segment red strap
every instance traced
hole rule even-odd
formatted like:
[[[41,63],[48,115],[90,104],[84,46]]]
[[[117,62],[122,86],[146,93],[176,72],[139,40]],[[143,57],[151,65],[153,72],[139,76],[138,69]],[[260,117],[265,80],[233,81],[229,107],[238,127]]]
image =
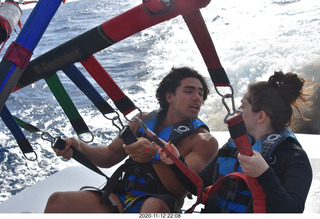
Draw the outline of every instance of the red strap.
[[[253,212],[256,213],[265,213],[266,211],[266,198],[263,190],[255,179],[247,176],[245,174],[238,172],[233,172],[221,178],[215,183],[212,185],[207,187],[203,196],[202,203],[206,204],[208,200],[208,197],[220,189],[223,182],[229,178],[240,180],[245,182],[247,185],[252,194],[253,202]]]
[[[141,4],[122,14],[109,20],[101,25],[103,32],[109,36],[113,41],[118,42],[134,34],[154,25],[173,18],[179,15],[189,14],[198,9],[207,6],[211,0],[174,0],[170,6],[166,7],[164,5],[163,9],[171,8],[165,13],[154,16],[150,13],[150,9],[157,11],[161,11],[162,7],[158,4],[163,4],[158,0],[154,0],[150,1],[145,1]]]
[[[174,163],[185,175],[187,177],[196,185],[197,189],[197,200],[193,205],[192,207],[187,210],[186,209],[186,213],[192,213],[197,205],[200,203],[201,203],[203,192],[203,182],[199,175],[194,172],[193,170],[188,167],[179,159],[169,151],[166,147],[162,147],[162,148],[171,159]]]
[[[228,78],[220,62],[213,43],[205,23],[201,14],[200,10],[196,10],[196,11],[188,15],[184,15],[183,17],[191,33],[200,52],[209,71],[212,80],[215,86],[228,86],[230,83]]]
[[[234,117],[227,120],[228,128],[231,135],[231,137],[234,141],[236,145],[239,152],[240,153],[244,155],[251,156],[253,155],[253,151],[252,150],[251,145],[246,128],[242,116],[242,114],[238,114],[238,115]]]
[[[232,138],[234,141],[239,152],[240,153],[244,155],[251,156],[253,155],[253,153],[248,135],[242,116],[242,114],[238,114],[238,115],[234,117],[227,120],[228,127]],[[245,180],[252,194],[253,200],[253,208],[254,212],[258,213],[262,213],[266,212],[266,197],[262,187],[259,184],[256,178],[254,178],[247,176]],[[231,174],[236,175],[241,175],[243,174],[233,173]]]
[[[7,50],[3,58],[9,61],[10,61],[19,67],[20,69],[25,70],[33,54],[33,52],[29,50],[17,43],[13,41]]]
[[[126,115],[135,110],[136,108],[132,101],[125,95],[121,89],[111,77],[107,72],[95,58],[92,54],[89,58],[81,62],[81,63],[90,74],[104,90],[123,114]]]

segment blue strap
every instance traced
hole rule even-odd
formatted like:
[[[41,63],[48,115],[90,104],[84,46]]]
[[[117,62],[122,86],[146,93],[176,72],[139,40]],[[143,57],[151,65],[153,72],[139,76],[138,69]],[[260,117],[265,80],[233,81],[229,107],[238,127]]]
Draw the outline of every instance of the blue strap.
[[[16,40],[16,42],[28,49],[32,51],[34,50],[44,33],[46,29],[60,5],[62,1],[63,0],[39,0],[38,2],[32,11],[22,29]]]
[[[115,112],[113,108],[106,102],[98,92],[87,79],[75,65],[71,65],[70,67],[63,70],[65,74],[69,77],[78,88],[89,98],[103,115],[106,114],[110,113]]]
[[[32,147],[29,142],[26,138],[18,124],[14,118],[11,114],[7,107],[6,108],[5,104],[0,114],[3,121],[8,128],[14,136],[19,146],[25,157],[29,160],[34,160],[38,157],[37,156],[34,158],[30,158],[25,155],[28,153],[33,153],[36,155]]]

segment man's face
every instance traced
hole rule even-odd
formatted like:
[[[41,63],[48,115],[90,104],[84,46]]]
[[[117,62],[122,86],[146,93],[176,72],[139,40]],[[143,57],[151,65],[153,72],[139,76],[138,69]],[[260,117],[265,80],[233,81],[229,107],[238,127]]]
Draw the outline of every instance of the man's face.
[[[180,86],[176,88],[176,92],[175,94],[169,93],[167,93],[167,100],[170,105],[169,108],[173,109],[173,112],[176,113],[179,118],[184,120],[187,119],[194,118],[192,119],[197,118],[202,104],[203,104],[203,96],[204,90],[202,85],[200,81],[196,78],[189,77],[182,80]]]

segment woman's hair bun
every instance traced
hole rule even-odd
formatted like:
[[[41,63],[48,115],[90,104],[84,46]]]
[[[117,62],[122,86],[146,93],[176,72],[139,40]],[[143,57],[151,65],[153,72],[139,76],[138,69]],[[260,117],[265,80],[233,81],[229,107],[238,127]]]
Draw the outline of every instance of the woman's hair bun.
[[[290,72],[285,74],[281,71],[277,71],[279,72],[275,72],[269,79],[268,82],[279,89],[279,91],[283,97],[288,103],[292,104],[302,95],[303,91],[303,86],[305,81],[303,78],[299,78],[298,75]]]

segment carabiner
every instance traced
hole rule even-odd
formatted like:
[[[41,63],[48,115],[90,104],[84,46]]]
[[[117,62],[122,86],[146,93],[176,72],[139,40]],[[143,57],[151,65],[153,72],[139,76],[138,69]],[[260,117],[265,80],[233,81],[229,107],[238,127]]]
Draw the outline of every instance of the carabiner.
[[[112,119],[112,123],[115,127],[119,129],[119,132],[121,132],[125,127],[122,122],[118,113],[117,112],[117,116],[114,116]],[[120,125],[119,127],[115,122],[117,119]]]
[[[42,133],[40,135],[43,140],[48,141],[51,143],[51,144],[52,149],[54,145],[57,139],[58,138],[54,137],[47,132],[41,131]]]
[[[233,87],[230,85],[227,86],[231,89],[231,93],[224,94],[224,95],[218,91],[219,90],[215,87],[216,92],[222,97],[222,102],[227,111],[227,114],[224,119],[224,122],[227,123],[227,120],[229,116],[232,116],[236,114],[237,113],[242,113],[242,111],[235,108],[234,94]],[[228,98],[230,98],[231,102],[231,109],[226,102],[227,97]]]
[[[139,112],[139,118],[142,118],[142,112],[140,108],[136,107],[136,108]],[[128,119],[125,114],[124,117],[128,122],[132,122],[136,121],[135,118],[132,120]]]
[[[112,121],[114,118],[115,117],[110,118],[106,116],[108,115],[103,114],[103,116],[107,119]],[[116,117],[120,117],[118,113],[118,112],[115,111],[111,112],[116,114],[115,118]]]
[[[241,113],[242,115],[242,111],[235,108],[235,105],[234,98],[235,97],[231,96],[226,95],[226,96],[222,98],[223,105],[224,105],[227,110],[228,113],[227,114],[224,119],[224,122],[227,123],[227,121],[228,117],[232,116],[238,113]],[[232,108],[230,111],[230,109],[226,103],[225,99],[227,98],[230,98],[231,100]]]
[[[149,139],[151,141],[155,143],[161,147],[165,147],[164,143],[160,140],[156,134],[150,130],[140,118],[136,117],[135,116],[135,121],[139,123],[139,124],[143,129],[146,135]]]

